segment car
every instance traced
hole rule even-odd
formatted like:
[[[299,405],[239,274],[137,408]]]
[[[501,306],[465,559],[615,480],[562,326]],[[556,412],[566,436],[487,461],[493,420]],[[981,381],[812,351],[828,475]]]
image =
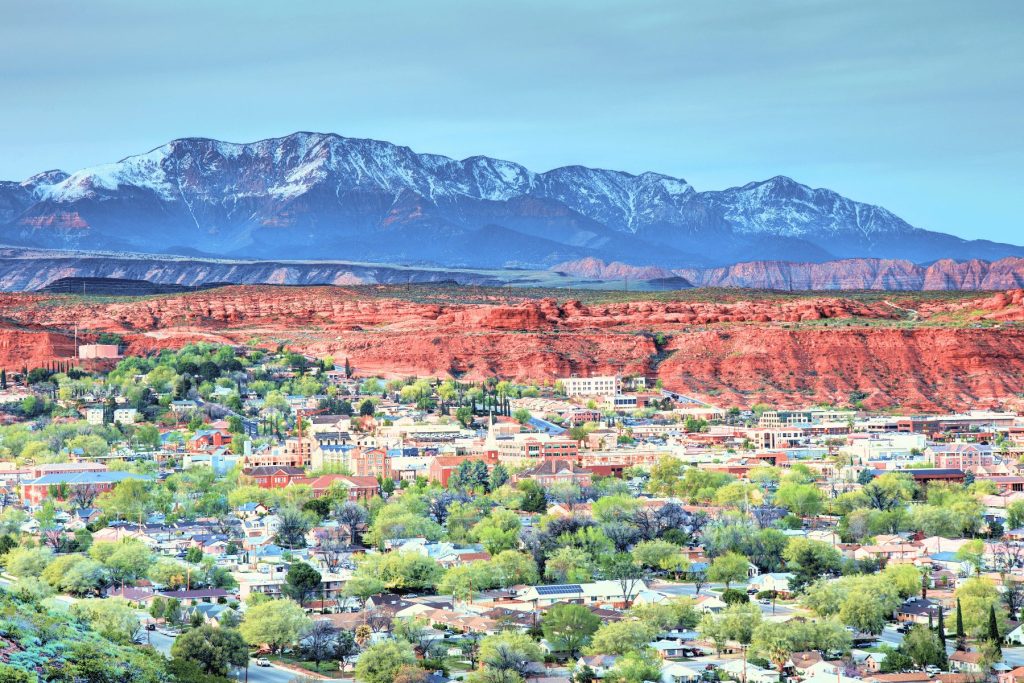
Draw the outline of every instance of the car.
[[[760,605],[770,605],[772,601],[766,598],[763,598],[758,601]]]
[[[156,629],[156,624],[154,623],[147,623],[144,628],[148,631],[155,631]]]
[[[261,657],[256,659],[255,662],[256,666],[263,667],[270,667],[271,665],[269,660],[265,658]]]

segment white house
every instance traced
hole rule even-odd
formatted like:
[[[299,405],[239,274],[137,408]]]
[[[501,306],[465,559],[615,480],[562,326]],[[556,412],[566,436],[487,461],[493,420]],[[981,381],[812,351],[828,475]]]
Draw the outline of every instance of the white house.
[[[701,680],[702,670],[695,665],[677,662],[669,662],[662,669],[660,679],[661,683],[697,683]]]

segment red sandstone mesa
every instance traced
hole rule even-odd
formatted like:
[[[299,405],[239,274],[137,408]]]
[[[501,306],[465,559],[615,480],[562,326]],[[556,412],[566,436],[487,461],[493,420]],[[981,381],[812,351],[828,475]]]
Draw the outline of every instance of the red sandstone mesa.
[[[420,303],[328,287],[286,288],[251,286],[128,300],[84,302],[71,297],[33,294],[0,294],[0,367],[19,368],[73,355],[72,337],[76,324],[84,336],[104,331],[123,334],[130,354],[197,342],[280,344],[311,354],[350,358],[357,371],[365,374],[456,376],[471,380],[492,376],[541,381],[569,374],[642,373],[662,379],[667,387],[723,405],[846,403],[853,392],[866,394],[865,404],[872,407],[959,408],[1017,400],[1024,391],[1024,329],[1008,322],[1024,320],[1024,290],[1013,290],[971,299],[860,301],[839,296],[758,298],[736,302],[643,300],[593,305],[549,299],[509,298],[491,303]],[[664,347],[655,345],[656,332],[665,336]]]

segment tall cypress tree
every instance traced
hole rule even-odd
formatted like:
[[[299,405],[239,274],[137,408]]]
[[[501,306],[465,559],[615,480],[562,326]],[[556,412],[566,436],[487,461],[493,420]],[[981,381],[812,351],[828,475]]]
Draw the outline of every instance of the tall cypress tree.
[[[1001,655],[1001,637],[999,633],[998,625],[995,612],[994,605],[990,604],[988,631],[987,638],[992,644],[996,652]]]
[[[944,620],[944,610],[940,604],[938,612],[938,619],[937,624],[938,638],[943,651],[945,653],[946,642]]]
[[[958,597],[956,601],[956,621],[955,625],[956,629],[956,646],[958,650],[964,650],[966,645],[960,598]]]
[[[934,625],[934,621],[932,613],[929,610],[928,619],[928,630],[930,631],[934,631],[935,626]]]

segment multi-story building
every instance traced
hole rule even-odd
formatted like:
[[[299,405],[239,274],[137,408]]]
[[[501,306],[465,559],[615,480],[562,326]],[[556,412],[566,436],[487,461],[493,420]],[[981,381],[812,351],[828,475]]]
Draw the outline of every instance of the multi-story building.
[[[91,425],[100,425],[104,424],[106,411],[104,405],[90,405],[85,410],[85,415],[87,423]]]
[[[977,473],[980,468],[990,468],[996,464],[996,457],[991,446],[985,444],[969,443],[954,443],[948,444],[931,446],[925,450],[925,455],[932,460],[934,467],[939,468],[950,468]]]
[[[138,414],[138,410],[134,408],[119,408],[114,410],[113,417],[114,423],[129,425],[135,424],[136,419]]]
[[[391,458],[384,449],[357,449],[351,453],[351,469],[354,475],[358,477],[392,478],[391,463]]]
[[[311,466],[312,456],[312,439],[304,438],[299,447],[299,440],[295,438],[285,439],[284,445],[275,446],[265,450],[250,453],[245,455],[245,466],[250,467],[260,467],[269,466],[303,468]]]
[[[579,377],[569,377],[558,379],[567,397],[584,396],[612,396],[620,394],[623,388],[621,376],[613,376]]]

